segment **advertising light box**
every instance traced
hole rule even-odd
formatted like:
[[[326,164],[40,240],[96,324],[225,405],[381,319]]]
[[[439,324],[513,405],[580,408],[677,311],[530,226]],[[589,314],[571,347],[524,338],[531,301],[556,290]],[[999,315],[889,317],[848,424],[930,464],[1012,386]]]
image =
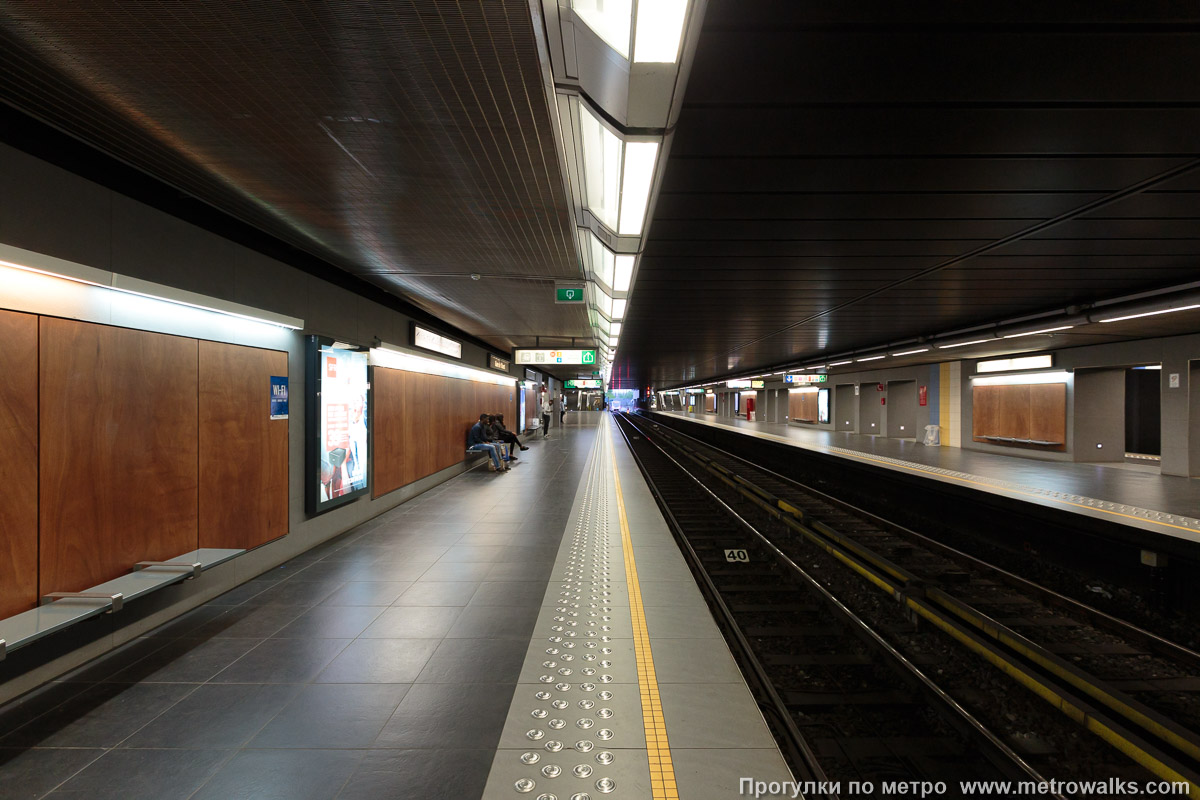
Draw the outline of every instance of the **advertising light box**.
[[[308,343],[306,422],[306,497],[308,512],[315,515],[367,493],[369,468],[369,354],[366,350],[338,347],[330,340],[312,336]]]
[[[517,364],[552,365],[556,364],[569,365],[593,365],[597,363],[597,351],[593,349],[566,349],[562,350],[542,349],[515,349],[514,358]]]
[[[734,389],[741,388],[751,388],[751,381],[748,379],[735,379],[726,381],[726,387]]]

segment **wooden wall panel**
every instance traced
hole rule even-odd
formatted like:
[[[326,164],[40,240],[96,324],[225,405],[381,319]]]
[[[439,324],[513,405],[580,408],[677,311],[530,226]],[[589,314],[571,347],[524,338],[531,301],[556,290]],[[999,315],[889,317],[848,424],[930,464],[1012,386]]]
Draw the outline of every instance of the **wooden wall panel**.
[[[0,485],[4,494],[0,504],[0,619],[36,607],[38,595],[37,574],[38,542],[38,437],[38,318],[33,315],[0,310],[0,459]]]
[[[1062,383],[1033,385],[1030,388],[1030,399],[1031,415],[1030,438],[1038,440],[1064,443],[1056,449],[1065,449],[1066,435],[1066,384]]]
[[[797,422],[816,423],[818,419],[818,392],[788,392],[789,419]]]
[[[709,413],[716,413],[716,394],[705,394],[705,410]]]
[[[1017,384],[996,386],[977,386],[972,389],[973,440],[1007,445],[1009,443],[987,440],[987,436],[1005,437],[1016,439],[1065,442],[1054,446],[1039,446],[1043,449],[1065,450],[1066,412],[1066,384]],[[1028,446],[1037,446],[1024,442],[1016,442]]]
[[[40,593],[81,590],[128,572],[136,561],[168,559],[198,547],[197,340],[54,318],[40,318]]]
[[[503,413],[508,421],[518,414],[515,388],[376,367],[373,380],[374,424],[373,496],[378,497],[465,460],[466,433],[481,413]]]
[[[199,342],[199,547],[251,549],[288,533],[288,420],[270,420],[270,376],[288,376],[288,355],[284,352],[205,341]]]

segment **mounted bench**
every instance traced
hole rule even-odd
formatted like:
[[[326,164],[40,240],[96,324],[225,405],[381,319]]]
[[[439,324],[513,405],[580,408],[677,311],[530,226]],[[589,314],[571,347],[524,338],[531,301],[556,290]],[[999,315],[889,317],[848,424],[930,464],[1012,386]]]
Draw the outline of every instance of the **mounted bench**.
[[[0,620],[0,660],[4,659],[8,651],[16,650],[86,619],[105,613],[119,612],[126,603],[173,584],[198,577],[201,572],[226,562],[244,553],[244,549],[204,548],[186,553],[166,561],[144,561],[134,565],[132,572],[81,592],[56,592],[43,596],[40,607]]]

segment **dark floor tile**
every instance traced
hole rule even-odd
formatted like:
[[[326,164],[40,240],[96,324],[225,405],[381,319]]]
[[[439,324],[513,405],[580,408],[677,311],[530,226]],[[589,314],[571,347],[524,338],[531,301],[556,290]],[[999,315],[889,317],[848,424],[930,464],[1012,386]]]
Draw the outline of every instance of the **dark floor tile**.
[[[250,748],[364,748],[371,746],[409,688],[407,684],[313,684],[305,687],[249,744]]]
[[[185,800],[229,758],[229,752],[218,750],[196,750],[149,749],[145,750],[112,750],[91,764],[52,794],[50,798],[76,798],[94,800]]]
[[[466,533],[455,544],[456,547],[492,546],[504,546],[508,544],[513,534],[509,533]]]
[[[393,604],[397,606],[465,606],[479,587],[479,583],[460,581],[441,582],[437,581],[419,581],[412,584]]]
[[[129,667],[111,676],[110,681],[121,683],[149,682],[154,683],[203,683],[244,655],[258,643],[259,639],[233,638],[214,638],[205,640],[185,639],[170,640],[167,645]]]
[[[189,611],[174,619],[154,629],[147,634],[145,638],[177,638],[193,635],[196,629],[211,622],[229,611],[228,607],[208,603]]]
[[[544,583],[548,581],[552,574],[554,566],[554,561],[530,561],[528,562],[510,562],[493,564],[486,577],[486,581],[527,581]]]
[[[516,607],[473,605],[467,607],[448,632],[445,638],[490,638],[494,639],[515,638],[527,643],[531,637],[541,606]]]
[[[310,681],[342,651],[350,641],[345,639],[267,639],[212,679],[215,683],[301,683]]]
[[[242,605],[229,610],[228,612],[197,627],[190,632],[190,636],[197,638],[223,637],[244,638],[258,638],[270,636],[304,612],[304,607],[271,605],[263,606],[246,606]]]
[[[481,796],[486,785],[494,755],[490,750],[376,750],[367,753],[339,796],[337,800],[378,800],[382,798],[474,798]]]
[[[0,746],[91,747],[113,747],[196,689],[194,684],[125,684],[103,683],[95,684],[0,740]]]
[[[346,583],[343,578],[332,578],[312,580],[305,579],[303,572],[295,577],[276,584],[246,601],[245,605],[254,606],[276,605],[310,607],[318,604]]]
[[[424,563],[435,562],[449,549],[449,545],[426,545],[413,540],[407,540],[381,549],[380,557],[377,562],[388,562],[405,563],[409,562]]]
[[[241,584],[207,603],[212,606],[236,606],[257,595],[274,585],[278,581],[266,581],[252,580]]]
[[[411,582],[391,581],[352,581],[346,583],[323,600],[321,604],[327,606],[390,606],[400,594],[411,585]]]
[[[100,748],[44,748],[20,749],[0,749],[0,792],[4,797],[22,800],[39,798],[67,780],[90,763],[103,755],[106,751]]]
[[[354,771],[364,753],[357,750],[243,750],[227,763],[193,796],[193,800],[326,800],[334,797]]]
[[[349,639],[355,638],[364,630],[383,612],[384,608],[379,606],[327,606],[323,605],[307,610],[293,621],[275,633],[271,638],[316,638]]]
[[[393,582],[407,582],[419,579],[432,565],[434,561],[389,560],[385,561],[377,561],[364,567],[362,571],[357,574],[357,579],[362,581]]]
[[[495,563],[504,552],[504,547],[499,545],[488,546],[484,545],[451,546],[444,555],[440,558],[438,563],[454,562],[469,563]]]
[[[306,566],[294,576],[296,580],[309,581],[316,581],[333,580],[348,581],[357,580],[357,573],[374,560],[374,556],[365,556],[360,560],[321,561]]]
[[[376,748],[400,748],[435,749],[445,748],[494,749],[497,744],[512,701],[515,684],[486,683],[471,683],[459,685],[433,684],[414,684],[376,740]]]
[[[334,659],[316,679],[320,683],[407,683],[415,680],[439,644],[440,639],[414,639],[390,638],[386,639],[359,639],[354,641]]]
[[[462,684],[474,682],[506,683],[516,682],[529,642],[512,639],[444,639],[417,678],[417,683],[441,683]]]
[[[139,637],[61,676],[57,681],[72,683],[92,683],[108,680],[115,674],[145,658],[168,645],[171,640],[155,637]]]
[[[394,606],[387,609],[361,634],[361,638],[440,638],[444,636],[461,613],[461,607],[422,607]]]
[[[541,605],[547,589],[546,581],[513,581],[491,581],[482,583],[470,601],[471,606],[512,606],[517,607]]]
[[[0,738],[25,724],[87,690],[91,684],[50,682],[0,707]]]
[[[521,532],[522,525],[519,517],[523,517],[528,510],[521,510],[518,518],[504,521],[497,521],[492,517],[499,516],[503,519],[509,515],[503,512],[497,514],[495,507],[487,519],[475,523],[470,530],[470,534],[511,534]]]
[[[422,575],[420,581],[463,581],[472,582],[482,580],[492,564],[486,563],[438,562],[427,569]]]
[[[290,685],[206,684],[126,741],[123,746],[138,748],[156,748],[237,749],[250,739],[293,698],[300,687]]]
[[[502,552],[496,562],[509,563],[553,562],[557,559],[559,548],[557,544],[551,545],[527,545],[513,544],[506,547],[503,553]]]

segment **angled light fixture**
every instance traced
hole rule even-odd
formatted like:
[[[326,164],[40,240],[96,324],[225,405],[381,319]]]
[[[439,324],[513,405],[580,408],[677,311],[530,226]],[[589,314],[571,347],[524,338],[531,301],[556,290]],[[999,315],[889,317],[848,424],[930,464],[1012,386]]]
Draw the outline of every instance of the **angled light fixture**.
[[[639,0],[637,9],[634,45],[634,62],[673,63],[677,61],[682,33],[689,0]]]
[[[882,359],[886,357],[885,355],[878,355],[874,356],[855,359],[859,362],[865,362],[878,360]]]
[[[994,341],[989,339],[984,339],[980,340],[975,340],[964,342],[945,345],[940,345],[938,349],[948,349],[985,343],[992,341]]]
[[[1004,339],[1008,339],[1034,335],[1050,333],[1074,328],[1074,325],[1064,325],[1061,326],[1037,330],[1020,333],[1010,334],[1003,336]]]
[[[1132,314],[1098,320],[1102,323],[1108,323],[1164,314],[1196,309],[1200,308],[1200,304],[1193,304],[1184,306]]]
[[[931,349],[929,348],[920,348],[911,350],[892,353],[892,357],[897,357],[917,354],[927,352]]]

